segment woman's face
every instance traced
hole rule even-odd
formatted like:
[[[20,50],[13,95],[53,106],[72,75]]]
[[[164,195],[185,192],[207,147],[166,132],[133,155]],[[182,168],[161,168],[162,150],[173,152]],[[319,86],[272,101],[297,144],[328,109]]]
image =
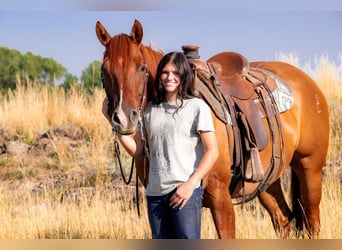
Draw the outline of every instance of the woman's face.
[[[177,97],[178,89],[180,85],[181,81],[181,78],[177,70],[176,66],[172,63],[167,63],[163,69],[161,73],[161,81],[166,92],[166,97],[167,101],[175,101]]]

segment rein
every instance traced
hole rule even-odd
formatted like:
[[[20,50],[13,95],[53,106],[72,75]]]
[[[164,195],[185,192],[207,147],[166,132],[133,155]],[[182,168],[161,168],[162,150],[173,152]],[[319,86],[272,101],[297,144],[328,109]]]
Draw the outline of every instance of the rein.
[[[125,184],[127,185],[130,184],[132,177],[134,165],[134,158],[132,157],[131,167],[129,176],[127,180],[123,170],[123,168],[121,160],[121,156],[120,149],[117,137],[117,131],[113,129],[114,135],[114,157],[120,168],[121,175]]]
[[[117,137],[118,132],[113,127],[114,137],[114,158],[117,164],[119,165],[120,169],[121,175],[125,184],[128,185],[131,183],[133,173],[134,165],[134,161],[135,163],[133,156],[132,158],[130,171],[128,179],[126,179],[126,177],[124,173],[122,164],[121,160],[121,156],[120,149]],[[139,181],[137,170],[136,172],[136,182],[135,189],[136,203],[138,216],[140,217],[140,213],[139,194],[138,180]]]

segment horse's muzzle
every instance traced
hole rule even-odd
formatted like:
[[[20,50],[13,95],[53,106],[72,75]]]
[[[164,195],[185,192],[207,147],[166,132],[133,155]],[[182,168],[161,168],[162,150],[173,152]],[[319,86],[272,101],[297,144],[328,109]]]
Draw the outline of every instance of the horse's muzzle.
[[[113,129],[114,132],[116,132],[121,135],[131,135],[136,132],[137,128],[137,126],[129,128],[123,128],[123,127],[119,125],[115,125]]]
[[[130,135],[134,133],[135,133],[136,130],[138,125],[139,118],[139,114],[136,110],[132,110],[129,116],[125,115],[125,113],[121,112],[122,113],[116,112],[114,113],[112,118],[114,125],[114,130],[120,134],[123,135]],[[127,118],[128,116],[128,120]]]

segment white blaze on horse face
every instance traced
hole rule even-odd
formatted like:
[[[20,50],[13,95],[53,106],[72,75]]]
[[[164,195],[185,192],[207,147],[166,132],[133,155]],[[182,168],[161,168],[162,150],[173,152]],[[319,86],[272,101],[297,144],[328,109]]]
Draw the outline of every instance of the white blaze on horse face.
[[[120,57],[118,59],[118,63],[121,67],[123,64],[123,59],[124,58]]]
[[[118,108],[116,114],[117,119],[118,119],[121,126],[125,128],[127,128],[128,124],[128,120],[122,108],[123,92],[122,87],[120,90],[120,94]]]
[[[126,128],[127,128],[128,124],[128,119],[124,112],[122,107],[123,99],[123,88],[124,87],[120,86],[120,90],[119,101],[117,109],[115,115],[115,119],[113,119],[115,123],[118,123],[121,127]],[[117,59],[117,60],[119,67],[123,67],[123,57],[121,56],[120,55]]]

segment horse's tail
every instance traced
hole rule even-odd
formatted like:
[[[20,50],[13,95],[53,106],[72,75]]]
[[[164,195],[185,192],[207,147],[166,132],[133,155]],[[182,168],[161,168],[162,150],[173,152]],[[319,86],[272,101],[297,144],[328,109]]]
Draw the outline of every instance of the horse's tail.
[[[295,224],[298,234],[298,232],[303,230],[304,214],[303,207],[301,203],[301,195],[300,184],[299,179],[292,167],[291,169],[291,186],[292,206],[292,216],[295,220]]]

